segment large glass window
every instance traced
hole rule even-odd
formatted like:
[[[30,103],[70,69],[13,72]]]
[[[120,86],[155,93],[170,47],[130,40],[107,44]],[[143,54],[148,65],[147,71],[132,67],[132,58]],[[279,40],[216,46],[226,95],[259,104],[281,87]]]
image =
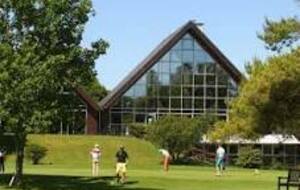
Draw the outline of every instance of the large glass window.
[[[157,108],[157,98],[155,97],[153,98],[148,98],[147,104],[147,108],[149,109],[153,108]]]
[[[192,109],[193,105],[192,107],[192,99],[188,98],[184,98],[183,101],[183,108],[186,109]]]
[[[134,96],[137,97],[141,97],[146,95],[146,84],[142,85],[140,85],[138,84],[134,86]]]
[[[146,122],[149,115],[154,119],[170,113],[177,115],[184,115],[189,117],[193,117],[208,113],[212,113],[219,117],[226,117],[227,103],[232,97],[236,96],[237,90],[237,85],[227,72],[207,53],[193,37],[192,35],[188,34],[178,41],[172,49],[164,55],[139,79],[130,87],[126,91],[120,99],[116,101],[110,112],[111,122],[109,125],[117,128],[111,131],[124,131],[128,124],[136,122]]]
[[[158,106],[161,108],[169,108],[169,98],[159,98]]]
[[[126,108],[130,108],[134,106],[134,99],[132,97],[124,96],[123,95],[122,101],[123,105],[122,106]]]
[[[209,75],[207,76],[206,77],[206,84],[208,85],[212,85],[212,86],[216,84],[216,77],[213,75]]]
[[[160,72],[163,73],[169,73],[170,71],[170,62],[160,62]]]
[[[182,76],[182,84],[185,85],[193,85],[193,75],[190,75],[186,74]]]
[[[172,50],[174,51],[170,51],[170,61],[173,62],[181,62],[182,52],[177,50]]]
[[[170,75],[165,73],[161,73],[160,76],[160,84],[163,85],[170,85]]]
[[[171,96],[174,96],[172,97],[177,96],[177,97],[181,96],[181,86],[171,86]]]
[[[155,85],[151,85],[151,84],[147,86],[147,96],[150,97],[156,97],[158,94],[158,87]]]
[[[204,95],[204,91],[203,87],[195,87],[195,97],[203,97]]]
[[[203,86],[204,84],[204,76],[202,75],[195,75],[195,85],[199,85]]]
[[[174,109],[180,109],[181,107],[181,99],[177,98],[172,98],[171,101],[171,108]]]
[[[121,117],[121,113],[119,112],[112,112],[111,115],[111,122],[114,123],[121,123],[122,122]]]
[[[193,95],[193,88],[191,87],[183,87],[183,96],[186,97],[192,97]]]
[[[185,39],[183,40],[182,41],[182,49],[187,50],[193,50],[194,43],[193,39]]]
[[[170,72],[173,74],[180,74],[181,72],[182,66],[180,62],[170,62]]]
[[[193,51],[188,50],[184,50],[183,52],[182,50],[182,60],[183,64],[187,64],[185,63],[189,64],[192,64],[193,62]]]
[[[194,102],[195,100],[195,104],[194,108],[197,109],[201,109],[202,110],[204,105],[203,100],[204,99],[195,99]]]

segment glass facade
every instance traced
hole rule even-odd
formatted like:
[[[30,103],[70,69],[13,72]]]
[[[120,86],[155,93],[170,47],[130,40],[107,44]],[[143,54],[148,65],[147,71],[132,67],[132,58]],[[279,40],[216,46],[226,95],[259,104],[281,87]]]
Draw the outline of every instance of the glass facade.
[[[133,85],[121,97],[109,110],[109,121],[106,126],[112,134],[125,134],[128,132],[127,128],[128,124],[138,122],[143,123],[147,123],[157,119],[163,115],[167,114],[182,115],[193,117],[207,113],[214,114],[221,118],[226,118],[227,112],[227,102],[237,94],[237,85],[227,72],[206,52],[190,34],[187,34],[180,40]]]

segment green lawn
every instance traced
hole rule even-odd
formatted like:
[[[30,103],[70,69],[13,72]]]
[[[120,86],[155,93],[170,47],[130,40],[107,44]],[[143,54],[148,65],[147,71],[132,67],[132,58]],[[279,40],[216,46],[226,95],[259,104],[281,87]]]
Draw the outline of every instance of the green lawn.
[[[74,190],[81,189],[92,190],[96,189],[109,190],[187,190],[271,190],[276,189],[277,176],[281,175],[285,175],[285,172],[266,170],[262,171],[258,174],[254,174],[254,170],[248,170],[229,167],[224,176],[218,177],[214,175],[214,168],[210,167],[190,166],[172,166],[169,173],[164,173],[159,164],[159,156],[155,148],[148,142],[130,138],[107,137],[99,136],[81,136],[65,137],[46,135],[48,136],[36,136],[30,136],[30,142],[36,142],[45,146],[49,149],[47,158],[43,160],[43,165],[34,166],[27,162],[25,165],[25,180],[27,189],[44,190]],[[130,155],[130,160],[128,170],[128,183],[122,186],[115,184],[115,180],[112,178],[114,174],[114,152],[121,143],[126,146]],[[90,168],[88,152],[91,146],[97,142],[103,147],[104,154],[101,169],[101,178],[90,178]],[[0,175],[0,189],[5,189],[11,175]],[[13,172],[13,157],[9,157],[7,164],[8,173]]]

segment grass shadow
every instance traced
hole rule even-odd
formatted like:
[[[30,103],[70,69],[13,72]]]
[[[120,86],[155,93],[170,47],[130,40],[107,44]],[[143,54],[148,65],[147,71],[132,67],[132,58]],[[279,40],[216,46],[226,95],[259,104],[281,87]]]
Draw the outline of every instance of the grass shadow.
[[[111,184],[115,181],[114,177],[109,176],[99,177],[68,176],[58,175],[57,176],[51,175],[24,175],[24,187],[21,189],[28,190],[32,189],[39,190],[100,190],[98,189],[107,190],[163,190],[161,189],[145,188],[133,187],[131,186],[138,183],[138,181],[129,181],[123,185],[119,185],[115,183]],[[0,189],[2,185],[4,188],[9,182],[11,175],[5,174],[0,176]]]

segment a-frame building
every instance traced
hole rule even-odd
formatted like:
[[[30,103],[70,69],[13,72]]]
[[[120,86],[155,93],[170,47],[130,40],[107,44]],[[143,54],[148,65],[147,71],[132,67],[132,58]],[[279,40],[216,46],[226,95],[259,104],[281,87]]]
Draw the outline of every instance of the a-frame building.
[[[201,27],[191,20],[170,35],[164,40],[131,72],[111,92],[111,93],[100,102],[100,119],[98,132],[118,134],[126,134],[128,130],[127,126],[134,122],[147,123],[167,114],[192,117],[210,113],[222,118],[226,118],[228,113],[227,102],[236,95],[237,91],[238,85],[242,79],[242,75],[239,71],[199,28]]]

